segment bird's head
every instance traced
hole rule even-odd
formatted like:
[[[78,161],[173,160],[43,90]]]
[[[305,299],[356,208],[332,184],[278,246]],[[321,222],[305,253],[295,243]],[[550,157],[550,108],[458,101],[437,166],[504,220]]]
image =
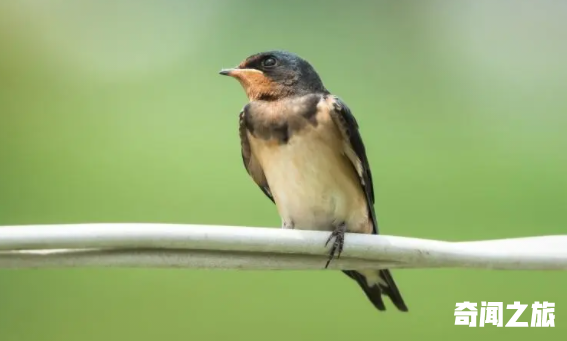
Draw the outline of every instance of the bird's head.
[[[283,51],[269,51],[251,55],[242,62],[235,68],[221,70],[219,74],[230,76],[236,78],[241,84],[250,100],[276,100],[287,97],[295,96],[299,96],[311,93],[325,93],[327,92],[319,76],[312,66],[305,60],[294,54]]]

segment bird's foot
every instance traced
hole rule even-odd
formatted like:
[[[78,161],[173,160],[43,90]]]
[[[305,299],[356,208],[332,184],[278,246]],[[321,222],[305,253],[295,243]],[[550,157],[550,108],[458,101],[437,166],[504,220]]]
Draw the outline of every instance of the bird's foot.
[[[283,221],[282,224],[282,229],[294,229],[294,225],[293,221]]]
[[[331,261],[335,257],[335,253],[338,260],[343,250],[344,242],[344,236],[346,232],[346,224],[343,222],[338,225],[333,231],[326,242],[325,245],[326,247],[334,236],[335,240],[330,251],[329,258],[326,264],[325,268],[327,268]]]

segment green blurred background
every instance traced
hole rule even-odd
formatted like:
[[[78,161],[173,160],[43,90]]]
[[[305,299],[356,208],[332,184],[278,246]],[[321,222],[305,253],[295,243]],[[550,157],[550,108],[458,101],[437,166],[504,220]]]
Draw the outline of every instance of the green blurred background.
[[[348,103],[361,125],[375,179],[378,218],[384,234],[459,241],[565,233],[567,205],[567,73],[566,4],[558,1],[432,1],[406,2],[384,1],[176,1],[14,0],[0,4],[0,225],[108,222],[148,222],[267,226],[277,227],[281,223],[274,206],[251,181],[242,166],[237,129],[237,115],[247,100],[238,82],[217,75],[220,68],[233,66],[252,53],[275,48],[294,51],[314,64],[328,88]],[[567,305],[567,275],[562,272],[449,270],[401,270],[393,272],[411,312],[402,315],[389,304],[387,313],[377,313],[353,281],[338,272],[280,272],[113,269],[67,269],[63,270],[0,270],[0,341],[79,340],[335,340],[370,339],[412,340],[426,336],[476,340],[558,338],[567,331],[563,306]],[[468,301],[532,302],[546,300],[556,303],[556,328],[471,328],[453,325],[455,302]],[[531,321],[529,310],[519,321]],[[514,312],[505,311],[505,322]]]

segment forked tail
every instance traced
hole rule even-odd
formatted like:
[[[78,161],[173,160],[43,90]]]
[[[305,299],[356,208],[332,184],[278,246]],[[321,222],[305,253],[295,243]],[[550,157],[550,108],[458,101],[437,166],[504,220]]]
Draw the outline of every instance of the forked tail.
[[[389,270],[381,270],[375,271],[371,270],[359,271],[349,270],[343,272],[358,283],[365,293],[368,298],[377,309],[384,312],[386,308],[383,300],[383,296],[388,296],[393,303],[400,311],[407,312],[408,309]]]

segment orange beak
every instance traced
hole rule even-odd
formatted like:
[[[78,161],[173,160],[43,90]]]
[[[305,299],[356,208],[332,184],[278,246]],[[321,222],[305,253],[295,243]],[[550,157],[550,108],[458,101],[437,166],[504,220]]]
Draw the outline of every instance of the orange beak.
[[[236,68],[224,69],[219,72],[222,75],[233,77],[242,85],[249,99],[254,99],[263,94],[274,92],[274,85],[272,81],[270,81],[262,71],[250,68],[246,68],[234,67]]]

